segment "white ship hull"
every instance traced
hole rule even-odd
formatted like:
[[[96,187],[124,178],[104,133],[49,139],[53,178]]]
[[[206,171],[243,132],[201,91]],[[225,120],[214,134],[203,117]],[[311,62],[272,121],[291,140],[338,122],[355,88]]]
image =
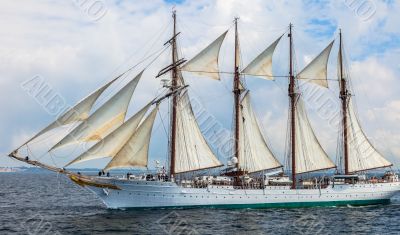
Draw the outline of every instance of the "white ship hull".
[[[286,186],[266,186],[265,189],[237,189],[232,186],[223,186],[211,185],[205,188],[185,188],[170,182],[108,179],[107,182],[117,186],[121,189],[100,188],[95,186],[85,186],[99,197],[108,208],[139,208],[202,207],[231,208],[258,208],[281,207],[335,206],[346,205],[357,205],[386,204],[390,202],[390,198],[400,190],[400,182],[385,183],[381,183],[330,185],[323,189],[299,189],[293,190]]]

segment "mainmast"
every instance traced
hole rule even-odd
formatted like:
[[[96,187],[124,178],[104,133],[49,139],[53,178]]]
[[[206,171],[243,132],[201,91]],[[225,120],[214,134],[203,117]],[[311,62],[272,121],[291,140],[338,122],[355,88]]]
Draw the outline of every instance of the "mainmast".
[[[339,45],[339,55],[340,77],[340,98],[342,101],[342,113],[343,117],[342,121],[343,135],[343,145],[344,157],[343,155],[344,161],[344,170],[346,175],[349,174],[348,157],[348,140],[347,119],[347,115],[348,93],[347,86],[343,71],[343,62],[342,41],[342,35],[341,30],[340,28],[339,37],[340,38]]]
[[[234,66],[234,82],[233,86],[234,100],[234,106],[235,133],[234,156],[237,158],[238,162],[239,162],[239,141],[240,135],[239,131],[240,113],[240,96],[241,92],[240,87],[240,83],[239,62],[239,50],[238,29],[237,24],[238,18],[236,17],[234,21],[235,27],[235,45]],[[237,169],[238,173],[240,172],[239,165],[239,163],[237,165]]]
[[[173,176],[174,178],[175,173],[176,145],[176,120],[177,112],[176,108],[177,104],[177,97],[175,94],[172,99],[172,113],[170,123],[171,123],[170,148],[170,177],[171,181]],[[177,62],[177,50],[176,35],[177,37],[176,30],[176,11],[174,10],[172,15],[173,19],[173,36],[171,40],[172,48],[172,64],[173,66],[171,76],[171,85],[170,89],[172,93],[176,88],[177,90],[178,80],[178,73],[176,64]]]
[[[290,24],[289,27],[289,66],[289,85],[288,94],[290,98],[290,112],[291,134],[291,150],[292,182],[292,189],[296,189],[296,148],[295,150],[296,144],[296,133],[295,124],[296,126],[295,117],[296,100],[295,85],[295,81],[293,67],[293,49],[292,28],[292,24]]]

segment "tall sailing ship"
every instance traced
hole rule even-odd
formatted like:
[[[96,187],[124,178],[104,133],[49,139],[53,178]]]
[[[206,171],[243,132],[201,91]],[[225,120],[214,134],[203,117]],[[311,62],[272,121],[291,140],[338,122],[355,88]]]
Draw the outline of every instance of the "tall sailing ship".
[[[173,35],[164,45],[172,50],[172,63],[160,71],[157,78],[170,74],[168,81],[164,81],[164,92],[150,101],[131,117],[125,120],[127,109],[134,91],[144,71],[137,75],[96,110],[92,111],[94,104],[108,87],[125,76],[126,72],[102,86],[82,100],[8,156],[26,163],[66,175],[74,182],[96,194],[108,208],[203,207],[247,208],[316,206],[331,205],[361,205],[389,203],[392,196],[400,190],[398,175],[389,169],[381,178],[365,176],[369,170],[393,166],[372,145],[363,131],[357,117],[349,86],[349,74],[345,69],[343,56],[342,33],[339,34],[338,77],[340,92],[341,114],[339,152],[340,160],[337,166],[328,156],[319,142],[308,118],[300,83],[313,83],[317,86],[328,87],[327,66],[334,40],[300,72],[295,74],[292,24],[288,31],[277,39],[244,68],[240,66],[238,26],[238,18],[234,20],[234,47],[233,90],[234,103],[232,156],[225,166],[217,157],[203,135],[190,102],[189,92],[182,72],[195,74],[219,80],[218,56],[228,30],[189,61],[179,57],[177,41],[176,12],[173,12]],[[260,77],[273,81],[272,65],[275,49],[286,35],[289,40],[289,74],[283,77],[288,79],[289,115],[288,120],[288,169],[284,171],[284,167],[271,150],[251,104],[251,95],[244,82],[245,76]],[[30,156],[21,153],[32,141],[50,131],[71,124],[76,124],[69,133],[48,150],[49,154],[64,146],[92,141],[96,143],[61,168],[44,163]],[[111,170],[147,168],[149,164],[149,150],[153,127],[161,103],[169,100],[170,112],[168,150],[168,167],[158,167],[157,173],[119,176],[104,175]],[[68,170],[71,165],[106,157],[111,159],[98,176],[86,175]],[[307,173],[324,171],[336,168],[336,174],[330,177],[307,177]],[[209,174],[211,168],[216,173]]]

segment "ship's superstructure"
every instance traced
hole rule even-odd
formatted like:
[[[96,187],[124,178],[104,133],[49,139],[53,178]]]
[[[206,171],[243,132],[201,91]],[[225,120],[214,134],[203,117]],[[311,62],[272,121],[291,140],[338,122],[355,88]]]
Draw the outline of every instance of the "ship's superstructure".
[[[320,144],[308,118],[300,83],[312,83],[317,86],[328,88],[328,61],[334,42],[329,43],[327,47],[296,75],[295,68],[292,23],[285,34],[279,37],[244,68],[240,66],[238,17],[234,21],[234,66],[231,72],[233,84],[233,104],[232,157],[225,166],[213,151],[202,133],[191,104],[189,90],[183,75],[190,73],[218,80],[220,71],[218,61],[220,50],[228,31],[224,32],[208,46],[191,59],[187,61],[179,56],[177,39],[180,35],[176,26],[176,13],[173,11],[173,35],[164,45],[172,50],[171,64],[161,70],[157,77],[171,76],[164,84],[164,91],[126,120],[126,114],[132,95],[145,71],[141,71],[98,108],[93,111],[94,104],[108,87],[130,73],[131,69],[121,74],[86,97],[9,155],[18,160],[69,176],[73,181],[97,194],[109,208],[148,207],[189,207],[198,206],[240,208],[287,207],[323,205],[359,205],[388,203],[393,195],[400,190],[400,183],[395,173],[388,171],[380,178],[366,178],[365,172],[372,169],[389,167],[393,165],[383,157],[368,140],[359,124],[349,86],[349,73],[345,70],[341,31],[339,35],[338,74],[342,115],[340,129],[340,160],[337,167]],[[270,148],[252,105],[251,94],[244,81],[245,77],[259,77],[269,80],[275,79],[272,68],[276,46],[283,41],[286,34],[288,38],[289,50],[288,76],[277,76],[287,78],[289,103],[288,122],[288,175],[283,174],[283,166]],[[74,158],[62,168],[52,166],[30,156],[22,157],[20,151],[38,137],[52,130],[70,124],[76,124],[71,131],[48,150],[49,154],[65,146],[85,142],[96,142],[91,147]],[[168,167],[162,167],[158,164],[156,173],[134,175],[129,173],[119,177],[105,176],[105,172],[115,169],[129,169],[149,166],[149,150],[153,127],[161,103],[169,100],[169,106]],[[98,176],[89,176],[67,170],[71,165],[106,157],[110,159]],[[337,174],[331,177],[306,177],[306,173],[336,169]],[[208,169],[218,169],[220,174],[208,175],[203,172]]]

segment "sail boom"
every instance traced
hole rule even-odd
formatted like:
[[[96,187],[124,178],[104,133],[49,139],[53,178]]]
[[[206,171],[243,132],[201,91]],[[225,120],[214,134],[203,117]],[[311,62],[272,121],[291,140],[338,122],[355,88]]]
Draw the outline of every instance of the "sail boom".
[[[199,168],[194,170],[180,171],[175,171],[175,173],[179,173],[178,174],[191,172],[204,170],[217,168],[220,167],[224,166],[224,164],[220,164],[220,165],[209,167]]]
[[[282,165],[280,166],[271,168],[261,169],[263,170],[251,171],[246,171],[249,173],[257,173],[269,170],[273,170],[285,167]]]
[[[327,170],[331,169],[335,169],[338,167],[336,166],[332,166],[334,167],[329,167],[320,169],[316,169],[308,171],[300,172],[296,172],[296,174],[302,174],[315,172]]]
[[[394,166],[392,165],[394,164],[389,164],[389,165],[377,167],[360,170],[354,171],[349,171],[350,174],[355,173],[366,171],[374,170],[376,169],[380,169],[390,167]]]

